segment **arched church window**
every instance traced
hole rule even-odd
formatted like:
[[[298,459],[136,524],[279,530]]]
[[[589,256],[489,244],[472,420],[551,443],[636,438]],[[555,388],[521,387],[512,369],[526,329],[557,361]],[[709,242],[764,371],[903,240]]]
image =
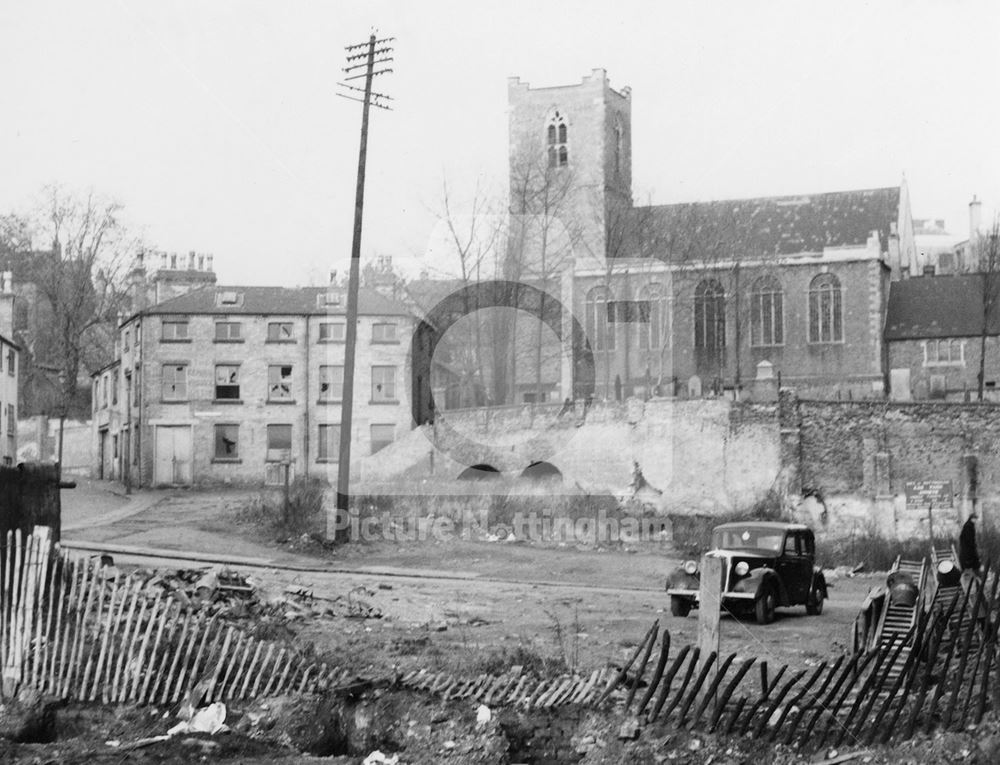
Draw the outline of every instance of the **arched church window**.
[[[614,350],[615,344],[613,325],[609,323],[609,304],[613,304],[613,295],[607,287],[598,286],[591,289],[587,294],[585,310],[586,325],[585,329],[594,351]]]
[[[723,287],[715,280],[704,280],[696,287],[694,304],[695,348],[718,349],[725,347],[725,295]]]
[[[568,149],[567,126],[564,115],[558,111],[554,111],[547,126],[548,160],[550,168],[563,167],[568,165]]]
[[[754,282],[751,292],[751,346],[778,346],[783,344],[783,292],[780,284],[774,276],[767,275],[760,278]]]
[[[638,331],[639,349],[657,351],[667,346],[669,342],[669,315],[665,291],[659,283],[651,283],[640,290],[638,297],[642,313]]]
[[[826,272],[814,278],[809,286],[809,323],[808,332],[809,342],[816,343],[839,342],[843,341],[842,298],[841,285],[836,276]]]

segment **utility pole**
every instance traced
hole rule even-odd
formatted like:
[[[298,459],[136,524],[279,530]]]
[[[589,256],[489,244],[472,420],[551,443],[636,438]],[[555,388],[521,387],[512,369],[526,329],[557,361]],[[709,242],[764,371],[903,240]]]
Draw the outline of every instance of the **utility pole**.
[[[357,178],[353,238],[348,286],[343,392],[342,396],[336,509],[339,518],[345,522],[335,526],[334,540],[338,542],[350,542],[349,503],[349,491],[354,381],[357,333],[358,297],[360,274],[360,256],[369,114],[371,105],[388,110],[388,106],[379,101],[392,98],[372,91],[372,81],[374,76],[393,71],[388,68],[375,69],[376,64],[380,65],[392,62],[392,48],[388,45],[394,38],[377,39],[373,32],[366,43],[348,46],[347,65],[344,69],[347,81],[364,78],[365,84],[363,89],[344,83],[338,83],[349,92],[336,95],[363,103],[360,145]],[[358,98],[350,93],[363,93],[363,98]],[[359,73],[351,73],[364,69]]]

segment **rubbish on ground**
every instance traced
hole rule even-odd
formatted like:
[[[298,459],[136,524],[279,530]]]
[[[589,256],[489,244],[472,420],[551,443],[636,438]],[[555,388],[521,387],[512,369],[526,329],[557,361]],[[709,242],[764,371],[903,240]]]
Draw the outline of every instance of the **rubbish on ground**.
[[[366,757],[361,765],[397,765],[399,762],[399,758],[398,754],[395,754],[390,757],[384,754],[379,750],[375,750]]]
[[[197,710],[189,720],[183,720],[168,730],[167,734],[171,736],[180,733],[206,733],[213,735],[229,728],[225,725],[226,713],[226,706],[221,702],[214,702],[206,707]]]

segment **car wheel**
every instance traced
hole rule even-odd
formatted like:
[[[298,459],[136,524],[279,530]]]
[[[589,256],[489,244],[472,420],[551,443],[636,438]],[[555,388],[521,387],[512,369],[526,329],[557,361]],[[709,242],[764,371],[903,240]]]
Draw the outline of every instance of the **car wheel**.
[[[822,594],[816,587],[810,589],[806,603],[806,612],[810,615],[818,615],[822,614],[824,603],[824,598]]]
[[[692,606],[688,599],[676,595],[671,597],[671,614],[676,617],[687,617],[690,612]]]
[[[776,603],[776,594],[773,586],[766,584],[762,592],[755,602],[755,614],[757,623],[762,625],[771,623],[774,618]]]

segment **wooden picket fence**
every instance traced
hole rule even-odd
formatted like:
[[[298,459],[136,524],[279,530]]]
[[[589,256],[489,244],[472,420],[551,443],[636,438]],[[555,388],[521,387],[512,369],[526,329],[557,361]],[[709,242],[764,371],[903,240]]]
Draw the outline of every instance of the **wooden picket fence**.
[[[827,746],[899,742],[913,736],[916,731],[952,730],[979,723],[988,710],[1000,711],[1000,671],[998,663],[998,631],[1000,627],[999,576],[971,580],[956,597],[922,611],[909,631],[881,642],[872,650],[843,655],[794,672],[786,664],[769,675],[767,662],[751,656],[739,660],[737,655],[701,657],[698,646],[684,645],[671,660],[671,635],[654,623],[622,669],[601,670],[588,677],[568,676],[546,679],[511,674],[471,677],[414,672],[402,678],[402,685],[454,699],[468,699],[491,705],[539,709],[575,703],[602,709],[610,703],[647,724],[779,742],[813,752]]]
[[[258,638],[208,612],[176,601],[157,587],[152,593],[141,580],[102,566],[99,559],[70,557],[53,544],[46,528],[40,527],[25,537],[18,529],[7,532],[0,554],[0,699],[12,697],[21,687],[30,687],[63,699],[112,703],[159,704],[175,703],[193,691],[205,702],[262,697],[335,686],[347,681],[351,673],[308,660],[288,644]]]

